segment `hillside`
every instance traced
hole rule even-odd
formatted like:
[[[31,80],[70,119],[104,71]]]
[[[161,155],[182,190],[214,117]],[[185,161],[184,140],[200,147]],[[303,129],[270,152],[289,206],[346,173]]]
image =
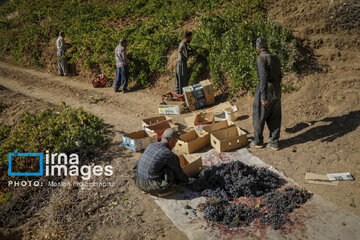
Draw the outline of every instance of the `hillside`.
[[[38,0],[32,1],[14,0],[0,8],[0,51],[2,59],[15,63],[44,68],[56,74],[56,52],[55,41],[59,32],[64,31],[71,46],[67,53],[70,59],[72,73],[86,77],[94,77],[95,74],[104,73],[108,75],[114,73],[114,50],[120,38],[128,38],[128,54],[133,63],[130,68],[131,78],[134,85],[146,87],[153,83],[158,75],[164,74],[172,78],[166,66],[169,62],[168,57],[177,46],[184,30],[194,30],[194,40],[191,45],[190,82],[195,83],[210,76],[217,85],[222,85],[227,78],[233,93],[241,89],[253,91],[256,84],[256,76],[253,65],[257,53],[254,47],[255,40],[260,34],[267,37],[271,48],[280,58],[285,72],[298,70],[296,64],[299,57],[297,43],[289,31],[277,24],[268,20],[265,0],[249,1],[238,0],[230,1],[210,0],[184,1],[180,4],[176,1],[137,0],[117,1],[79,1],[66,0],[61,2],[49,0]]]

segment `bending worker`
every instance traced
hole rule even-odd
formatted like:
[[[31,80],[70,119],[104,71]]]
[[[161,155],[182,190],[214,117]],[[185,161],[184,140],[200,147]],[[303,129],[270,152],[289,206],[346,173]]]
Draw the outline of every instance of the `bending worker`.
[[[264,146],[263,129],[264,131],[265,121],[270,132],[268,147],[272,148],[274,150],[279,150],[279,142],[281,122],[281,87],[280,85],[282,77],[280,59],[275,55],[270,53],[268,49],[268,44],[266,38],[259,37],[256,42],[256,48],[260,55],[257,58],[257,68],[258,84],[256,90],[253,106],[253,122],[255,139],[251,144],[252,147],[263,148]]]
[[[66,46],[65,39],[64,41],[65,36],[64,32],[60,32],[59,35],[59,36],[56,42],[57,49],[58,65],[58,72],[59,76],[67,76],[68,74],[68,67],[67,58],[65,55],[66,50]]]
[[[186,31],[184,34],[184,38],[179,45],[178,50],[178,58],[176,66],[175,74],[174,87],[174,92],[180,94],[184,93],[183,92],[182,88],[188,85],[188,70],[187,65],[188,55],[188,51],[187,47],[190,43],[192,40],[192,32],[190,32]]]
[[[174,192],[173,185],[176,184],[188,183],[188,178],[182,170],[178,156],[171,151],[175,145],[178,139],[178,135],[174,129],[169,128],[163,133],[161,141],[149,145],[144,152],[133,169],[133,178],[136,186],[145,192],[155,195],[161,195],[165,196]]]
[[[116,68],[116,74],[115,78],[114,91],[118,93],[121,84],[122,92],[123,93],[127,92],[127,88],[129,76],[129,68],[130,60],[127,58],[126,54],[126,50],[127,42],[124,38],[120,40],[119,44],[116,48],[115,50]]]

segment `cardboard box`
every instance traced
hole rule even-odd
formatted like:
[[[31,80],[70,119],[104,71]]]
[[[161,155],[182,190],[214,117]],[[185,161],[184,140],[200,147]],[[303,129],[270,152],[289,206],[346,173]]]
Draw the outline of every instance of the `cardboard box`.
[[[191,116],[184,119],[188,127],[192,128],[193,127],[194,127],[196,131],[201,131],[201,129],[205,126],[213,124],[214,120],[214,116],[213,113],[209,112],[207,113],[201,113],[194,115]]]
[[[161,139],[161,137],[165,130],[169,128],[173,128],[173,129],[177,130],[177,126],[171,123],[167,122],[164,123],[150,126],[145,128],[145,131],[153,133],[153,134],[156,133],[158,137],[158,141],[162,140]]]
[[[199,100],[198,98],[195,104],[195,108],[197,109],[200,109],[206,107],[207,103],[206,105],[206,99],[204,98],[200,98]]]
[[[147,127],[151,126],[168,122],[170,123],[172,122],[172,118],[171,118],[167,116],[157,116],[159,117],[154,117],[146,119],[143,119],[142,122],[142,126],[144,130]]]
[[[214,123],[214,114],[212,113],[200,113],[196,115],[194,121],[194,127],[196,131],[201,131],[204,126],[206,126],[210,125]]]
[[[241,129],[235,126],[231,126],[231,127],[212,132],[210,137],[211,145],[219,152],[224,152],[243,147],[243,146],[247,145],[247,134]]]
[[[200,84],[196,84],[192,85],[192,86],[195,92],[197,100],[198,99],[206,97],[204,95],[203,86]]]
[[[201,92],[197,87],[197,90],[195,90],[193,86],[188,86],[183,88],[183,93],[185,98],[185,102],[190,111],[193,111],[197,109],[200,109],[206,106],[207,104],[206,99],[204,96],[204,94],[198,94]]]
[[[185,100],[185,102],[190,111],[192,111],[196,110],[196,103],[197,99],[196,94],[192,86],[188,86],[183,88],[183,93]]]
[[[202,161],[202,157],[198,155],[194,155],[193,154],[189,155],[180,155],[179,157],[180,165],[184,173],[189,177],[194,177],[196,176],[202,171],[203,167]]]
[[[159,113],[162,114],[180,114],[183,112],[184,112],[185,107],[184,102],[178,101],[171,101],[164,103],[160,103],[158,107]]]
[[[190,132],[180,135],[179,139],[176,144],[175,149],[176,150],[183,153],[187,153],[188,154],[193,153],[209,145],[210,141],[210,135],[208,134],[199,133],[194,130],[190,131]]]
[[[139,131],[130,133],[122,136],[122,146],[133,151],[139,151],[145,149],[149,144],[157,142],[157,134],[148,132],[144,131],[146,130],[141,130]]]
[[[211,82],[208,80],[203,80],[205,81],[201,81],[200,84],[203,88],[204,97],[205,97],[207,106],[208,105],[212,105],[215,104],[215,98],[213,90],[213,86]]]
[[[339,181],[331,181],[328,177],[327,175],[323,175],[314,173],[307,172],[305,175],[305,183],[314,184],[326,185],[337,186],[339,185]]]
[[[219,130],[222,129],[229,128],[227,127],[233,126],[233,123],[226,120],[225,121],[221,121],[213,124],[212,125],[204,126],[202,129],[203,132],[207,133],[211,133]]]

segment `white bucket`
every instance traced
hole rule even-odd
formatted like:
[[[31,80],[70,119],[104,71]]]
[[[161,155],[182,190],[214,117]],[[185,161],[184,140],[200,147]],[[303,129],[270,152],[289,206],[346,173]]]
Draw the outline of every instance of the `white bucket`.
[[[238,116],[238,110],[236,106],[231,106],[233,107],[226,108],[224,111],[226,120],[231,121],[233,122],[237,120]]]

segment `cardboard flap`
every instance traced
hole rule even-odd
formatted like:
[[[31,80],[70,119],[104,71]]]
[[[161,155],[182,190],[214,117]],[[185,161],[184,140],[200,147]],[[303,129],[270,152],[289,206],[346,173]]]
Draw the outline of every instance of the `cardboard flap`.
[[[233,123],[226,120],[225,121],[221,121],[208,126],[203,127],[202,130],[202,131],[207,133],[211,133],[218,130],[226,128],[228,128],[228,127],[233,125]]]
[[[176,125],[173,124],[168,122],[163,123],[159,124],[146,127],[146,130],[148,130],[152,132],[159,130],[165,130],[169,128],[177,129]]]
[[[203,168],[202,159],[202,157],[198,155],[192,154],[185,154],[179,156],[180,165],[182,169],[187,176],[191,177],[195,176],[201,172]]]
[[[183,156],[185,155],[179,155],[180,166],[183,167],[187,165],[188,163],[189,165],[189,163],[185,157]]]
[[[205,112],[201,113],[198,114],[194,115],[193,115],[184,119],[188,127],[193,127],[197,125],[203,124],[207,124],[215,122],[214,121],[214,114],[210,112]]]
[[[135,139],[150,138],[156,135],[157,134],[147,132],[144,130],[140,130],[140,131],[129,133],[124,135],[124,137],[127,137],[131,139]]]
[[[198,135],[195,130],[193,130],[189,132],[184,134],[180,135],[179,139],[182,141],[187,142],[189,142],[196,139],[198,136]]]
[[[221,140],[225,140],[230,139],[239,135],[237,127],[234,125],[235,126],[231,126],[228,128],[222,129],[214,132],[212,133],[217,139]]]
[[[306,180],[317,180],[326,181],[330,181],[330,180],[327,175],[316,174],[314,173],[306,172],[305,177]]]
[[[142,121],[144,127],[145,125],[145,127],[153,125],[162,123],[167,122],[172,122],[172,119],[170,117],[166,116],[157,116],[159,117],[155,117],[144,119]]]
[[[214,121],[214,114],[210,112],[203,112],[205,113],[200,113],[195,116],[194,123],[195,127],[197,125],[213,123]]]
[[[197,151],[206,146],[210,143],[210,134],[206,133],[201,133],[197,132],[194,130],[190,131],[190,132],[180,135],[179,139],[176,144],[175,149],[176,150],[183,153],[187,153],[189,154]]]

